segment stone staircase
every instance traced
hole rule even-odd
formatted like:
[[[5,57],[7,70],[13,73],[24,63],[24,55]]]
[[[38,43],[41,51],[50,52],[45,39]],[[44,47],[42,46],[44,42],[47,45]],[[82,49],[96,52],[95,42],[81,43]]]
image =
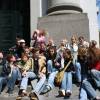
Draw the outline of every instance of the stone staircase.
[[[60,88],[56,87],[48,93],[44,95],[39,95],[39,100],[65,100],[63,99],[72,100],[80,100],[78,99],[79,93],[79,87],[77,87],[74,83],[73,86],[73,91],[71,92],[73,92],[70,98],[68,99],[69,98],[59,97],[58,94],[59,89]],[[0,96],[0,100],[16,100],[16,99],[18,92],[19,88],[18,90],[18,86],[15,86],[14,93],[11,95],[9,95],[6,93],[7,89],[6,87]],[[30,98],[29,97],[26,97],[22,98],[22,100],[30,100]],[[31,86],[28,86],[28,87],[27,91],[30,92],[31,90]],[[98,96],[100,96],[100,91],[97,91]]]

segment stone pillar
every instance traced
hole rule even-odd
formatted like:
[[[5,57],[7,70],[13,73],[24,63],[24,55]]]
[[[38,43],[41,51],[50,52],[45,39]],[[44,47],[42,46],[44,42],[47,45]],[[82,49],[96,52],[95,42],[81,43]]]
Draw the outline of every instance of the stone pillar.
[[[36,26],[40,29],[45,29],[48,33],[48,37],[52,37],[54,39],[56,44],[58,45],[60,40],[64,38],[66,38],[70,41],[71,36],[75,33],[78,36],[82,35],[86,37],[87,41],[88,40],[90,39],[89,34],[89,21],[87,16],[88,15],[81,12],[83,12],[81,7],[80,6],[80,0],[46,0],[48,1],[47,4],[48,2],[47,6],[48,4],[47,12],[47,16],[40,17],[38,20],[38,25]],[[48,16],[51,15],[53,16]]]
[[[48,7],[47,14],[53,14],[66,13],[81,13],[82,11],[81,7],[80,6],[80,0],[48,0]]]
[[[89,23],[88,19],[87,14],[83,14],[80,13],[76,14],[63,14],[59,15],[45,16],[38,19],[38,26],[36,26],[40,29],[45,29],[48,33],[47,38],[49,37],[53,38],[56,45],[58,46],[58,45],[61,40],[66,38],[67,39],[70,41],[72,35],[74,34],[78,36],[79,36],[83,35],[87,41],[88,40],[90,39],[89,34]]]

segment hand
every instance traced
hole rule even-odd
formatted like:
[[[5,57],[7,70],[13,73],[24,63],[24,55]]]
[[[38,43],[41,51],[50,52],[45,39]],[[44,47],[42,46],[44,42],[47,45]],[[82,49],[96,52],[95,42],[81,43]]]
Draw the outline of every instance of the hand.
[[[60,65],[57,61],[55,64],[56,66],[60,66]]]
[[[22,76],[27,76],[25,75],[27,74],[25,70],[22,74]]]
[[[11,69],[15,68],[14,67],[14,65],[10,64]]]
[[[39,78],[43,77],[44,75],[44,74],[40,72],[39,74]]]

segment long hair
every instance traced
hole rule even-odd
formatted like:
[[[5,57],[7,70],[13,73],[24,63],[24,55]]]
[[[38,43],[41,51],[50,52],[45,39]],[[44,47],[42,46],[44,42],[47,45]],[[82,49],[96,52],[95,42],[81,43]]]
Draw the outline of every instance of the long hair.
[[[71,40],[71,44],[73,41],[76,45],[78,43],[78,39],[76,35],[74,35],[76,34],[72,35]]]
[[[66,48],[63,53],[65,59],[72,59],[71,51],[70,50]]]
[[[91,62],[91,64],[94,64],[100,61],[100,49],[98,48],[93,48],[89,47],[88,51],[89,55],[89,59]]]

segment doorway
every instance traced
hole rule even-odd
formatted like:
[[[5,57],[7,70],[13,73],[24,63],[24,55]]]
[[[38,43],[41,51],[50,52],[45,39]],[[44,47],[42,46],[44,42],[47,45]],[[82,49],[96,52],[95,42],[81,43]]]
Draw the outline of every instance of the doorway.
[[[30,0],[0,0],[0,49],[3,50],[7,50],[11,47],[15,45],[16,41],[16,36],[18,36],[25,39],[27,45],[31,44],[30,43]]]

